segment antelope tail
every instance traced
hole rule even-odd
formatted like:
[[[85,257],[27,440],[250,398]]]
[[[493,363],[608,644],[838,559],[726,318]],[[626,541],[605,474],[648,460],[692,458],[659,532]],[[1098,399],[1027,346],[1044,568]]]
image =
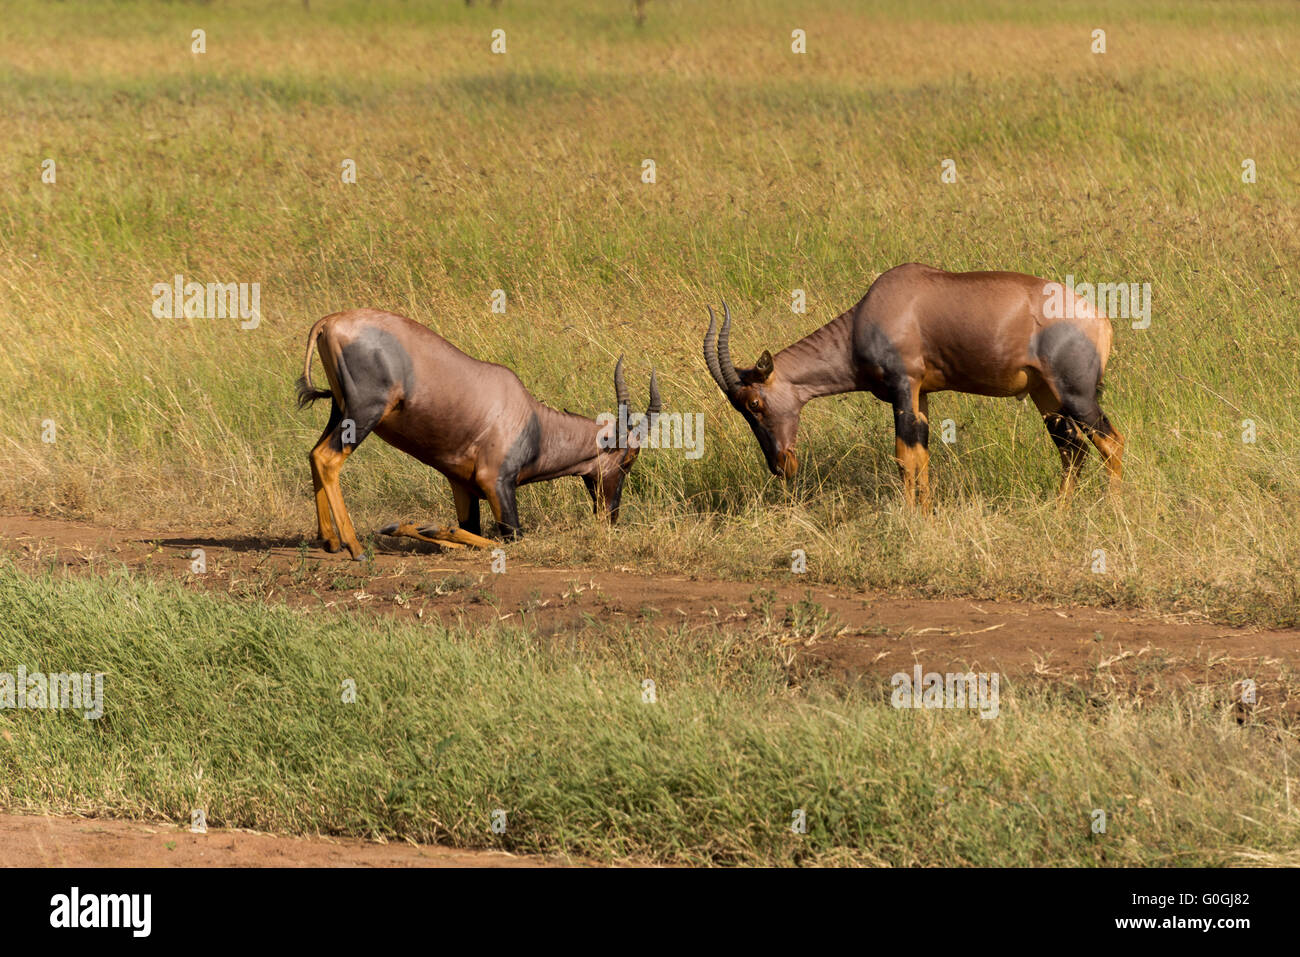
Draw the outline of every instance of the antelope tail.
[[[303,375],[297,380],[296,385],[298,408],[302,409],[312,404],[316,399],[331,397],[332,393],[329,389],[315,389],[311,380],[312,358],[316,342],[322,329],[325,319],[321,319],[314,324],[309,333],[306,346],[303,371]]]

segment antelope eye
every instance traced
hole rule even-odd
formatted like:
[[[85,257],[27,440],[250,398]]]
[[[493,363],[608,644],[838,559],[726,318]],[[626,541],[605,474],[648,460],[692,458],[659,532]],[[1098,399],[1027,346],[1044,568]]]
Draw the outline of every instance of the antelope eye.
[[[754,412],[759,412],[761,408],[761,404],[757,398],[748,400],[748,408]]]

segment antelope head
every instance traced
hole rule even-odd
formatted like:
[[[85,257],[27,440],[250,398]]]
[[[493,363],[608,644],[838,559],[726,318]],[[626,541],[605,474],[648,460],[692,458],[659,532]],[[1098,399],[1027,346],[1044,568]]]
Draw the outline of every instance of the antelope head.
[[[728,307],[724,301],[724,322],[719,334],[713,309],[709,307],[710,323],[704,342],[704,357],[713,379],[736,410],[741,413],[756,437],[772,474],[789,480],[795,476],[799,464],[794,450],[802,405],[791,384],[783,379],[775,368],[773,357],[765,349],[753,368],[737,369],[731,359],[729,345],[731,319]]]
[[[630,399],[623,373],[623,359],[621,355],[615,367],[614,378],[617,406],[617,419],[602,426],[598,436],[599,453],[595,469],[590,473],[583,475],[583,481],[593,502],[593,511],[598,515],[603,505],[607,519],[612,524],[617,522],[624,483],[649,435],[662,408],[656,375],[652,369],[649,388],[650,399],[644,419],[635,427],[629,429]]]

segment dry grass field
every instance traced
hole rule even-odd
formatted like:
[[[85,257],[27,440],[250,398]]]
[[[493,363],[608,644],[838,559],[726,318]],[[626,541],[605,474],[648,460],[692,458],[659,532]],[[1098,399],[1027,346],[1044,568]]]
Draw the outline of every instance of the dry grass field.
[[[530,486],[519,494],[526,538],[508,547],[512,565],[789,584],[792,551],[807,552],[807,586],[920,597],[1087,605],[1260,628],[1300,625],[1300,5],[1282,2],[836,2],[650,0],[642,27],[621,1],[235,3],[0,4],[0,408],[8,467],[0,473],[0,511],[82,523],[281,544],[315,537],[307,457],[327,413],[295,408],[293,392],[310,323],[332,311],[371,305],[412,316],[475,356],[511,366],[543,402],[591,415],[613,408],[613,362],[625,353],[635,407],[657,369],[667,410],[704,415],[704,454],[646,450],[629,480],[617,529],[596,524],[579,481]],[[1243,738],[1217,692],[1140,707],[1112,699],[1101,718],[1069,694],[1043,693],[998,723],[927,715],[925,735],[858,685],[792,683],[779,655],[711,632],[700,661],[681,651],[656,660],[686,689],[665,724],[602,696],[611,682],[639,683],[648,629],[564,643],[531,631],[461,632],[387,623],[375,641],[410,665],[374,679],[400,699],[421,668],[483,698],[460,718],[420,704],[390,727],[373,714],[330,727],[323,781],[308,746],[322,726],[305,716],[270,733],[262,711],[230,712],[223,740],[194,745],[186,729],[210,708],[207,679],[293,686],[368,662],[351,619],[322,622],[243,594],[212,598],[139,578],[101,580],[28,566],[0,569],[5,659],[56,648],[124,668],[140,660],[190,719],[150,711],[147,694],[124,699],[124,725],[10,725],[24,755],[82,764],[97,752],[123,756],[73,793],[53,793],[25,776],[0,784],[0,807],[185,817],[197,765],[230,826],[499,845],[491,834],[446,813],[471,801],[532,801],[510,848],[693,863],[1232,863],[1293,848],[1297,825],[1276,760],[1295,738]],[[746,366],[849,309],[884,269],[905,262],[1151,285],[1150,326],[1117,318],[1104,402],[1128,441],[1123,495],[1110,500],[1094,453],[1073,502],[1057,507],[1058,457],[1031,404],[945,393],[932,398],[931,420],[951,420],[954,443],[933,442],[934,513],[902,508],[890,409],[864,393],[817,401],[803,412],[800,477],[789,487],[767,474],[750,431],[715,388],[699,355],[709,304],[731,304],[736,359]],[[343,469],[342,488],[362,537],[397,519],[450,524],[455,512],[443,478],[372,437]],[[620,729],[591,748],[517,774],[449,744],[460,772],[433,785],[419,768],[457,721],[459,742],[483,740],[521,700],[528,731],[505,747],[514,761],[577,739],[593,713]],[[1061,812],[1016,820],[1042,839],[1021,845],[992,824],[974,798],[946,809],[924,767],[1026,794],[1047,787]],[[259,285],[261,321],[155,317],[153,287],[174,278]],[[1131,843],[1105,852],[1057,828],[1082,813],[1094,787],[1144,809]],[[757,804],[785,807],[802,786],[832,810],[805,849],[745,824]],[[896,767],[893,791],[870,776],[844,791],[846,768]],[[202,636],[166,670],[169,626]],[[287,741],[296,749],[282,797],[267,783]],[[1153,738],[1168,742],[1159,779],[1142,777]],[[650,760],[677,761],[667,786],[640,776]],[[122,592],[158,618],[157,630],[110,598]],[[625,755],[612,791],[599,771],[612,752]],[[1222,810],[1252,803],[1257,831]],[[352,768],[345,757],[370,741],[375,760]],[[521,690],[560,681],[567,701]],[[130,766],[141,749],[158,757],[155,774]],[[807,53],[792,53],[792,30],[806,31]],[[709,714],[715,744],[688,717]]]

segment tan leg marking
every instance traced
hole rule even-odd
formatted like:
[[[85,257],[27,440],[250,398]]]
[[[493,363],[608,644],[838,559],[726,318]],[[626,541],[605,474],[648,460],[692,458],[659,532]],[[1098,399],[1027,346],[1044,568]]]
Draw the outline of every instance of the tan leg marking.
[[[418,527],[411,523],[401,523],[380,529],[380,534],[412,538],[450,548],[462,548],[468,546],[487,549],[496,547],[495,543],[490,540],[458,528],[426,526]]]
[[[317,458],[320,451],[329,439],[326,435],[309,454],[309,460],[313,482],[315,503],[318,523],[318,537],[324,540],[326,549],[331,552],[336,552],[342,547],[335,529],[323,480]]]
[[[364,552],[357,538],[352,522],[345,506],[338,481],[338,476],[342,466],[351,452],[351,447],[345,447],[340,453],[326,445],[313,452],[330,509],[333,515],[343,546],[347,548],[352,558],[357,560]]]
[[[1112,493],[1117,493],[1121,487],[1123,466],[1122,461],[1125,444],[1124,438],[1117,431],[1111,436],[1107,436],[1101,433],[1094,433],[1091,438],[1102,457],[1104,465],[1108,473],[1110,489]]]
[[[929,471],[929,463],[930,457],[927,445],[919,445],[914,449],[917,461],[917,482],[921,509],[927,512],[931,510],[931,491]],[[919,386],[914,387],[914,410],[919,419],[928,427],[928,394],[920,393]]]
[[[921,509],[928,511],[931,506],[929,471],[929,453],[925,445],[919,443],[911,445],[896,437],[895,457],[899,467],[903,488],[904,500],[909,508],[917,508],[919,495]],[[928,396],[920,392],[918,382],[912,385],[912,413],[928,426]]]
[[[904,501],[909,508],[915,508],[917,503],[917,484],[916,479],[920,460],[918,454],[922,447],[905,444],[902,439],[896,438],[895,456],[899,467],[903,486]]]

